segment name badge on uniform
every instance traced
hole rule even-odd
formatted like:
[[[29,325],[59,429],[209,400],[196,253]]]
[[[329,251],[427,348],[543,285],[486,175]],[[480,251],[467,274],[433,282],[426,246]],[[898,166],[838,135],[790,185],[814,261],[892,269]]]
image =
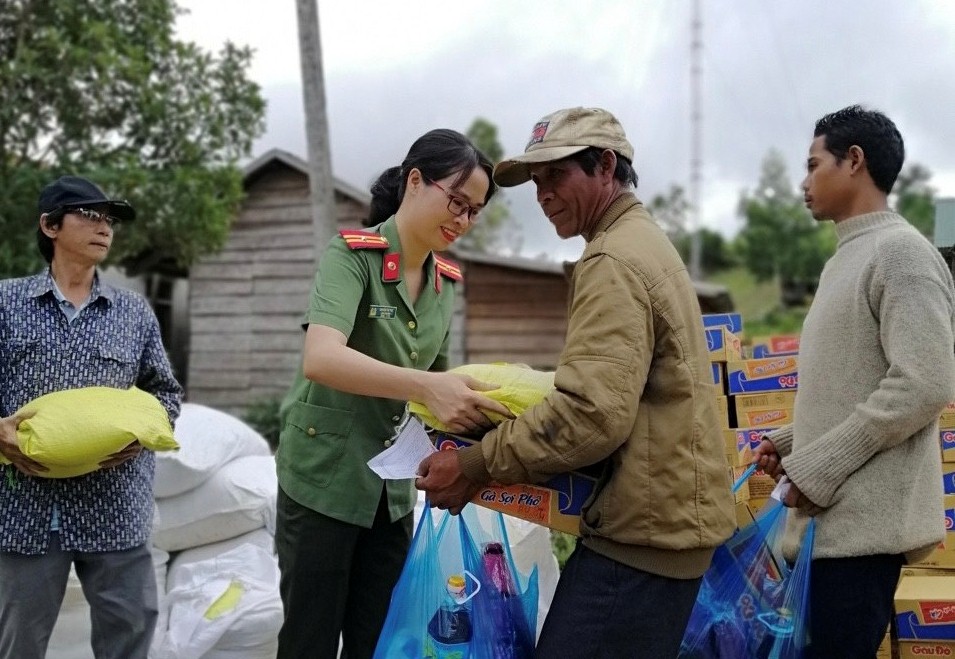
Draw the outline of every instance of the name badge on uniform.
[[[392,319],[396,318],[397,307],[380,305],[371,305],[370,304],[368,318],[387,319]]]

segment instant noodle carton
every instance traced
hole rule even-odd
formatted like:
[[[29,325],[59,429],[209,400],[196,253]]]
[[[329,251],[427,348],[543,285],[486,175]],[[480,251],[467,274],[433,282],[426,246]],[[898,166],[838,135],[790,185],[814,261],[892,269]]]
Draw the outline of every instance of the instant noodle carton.
[[[944,576],[904,576],[900,581],[895,594],[895,611],[900,653],[902,658],[939,657],[955,657],[955,578]]]
[[[730,466],[733,467],[741,466],[746,467],[751,463],[752,457],[752,452],[748,439],[744,436],[739,435],[737,431],[733,429],[724,429],[724,453]]]
[[[797,356],[783,356],[761,359],[755,359],[727,362],[727,382],[729,394],[741,394],[796,389],[798,385]]]
[[[724,327],[738,336],[742,334],[743,330],[743,323],[741,314],[737,313],[726,313],[724,314],[702,314],[702,320],[704,328]]]
[[[710,364],[714,386],[715,384],[719,395],[725,395],[726,391],[724,371],[724,363],[714,362]]]
[[[750,350],[752,358],[766,358],[776,356],[780,356],[797,355],[799,350],[800,338],[799,334],[793,334],[789,335],[774,335],[761,337],[757,337],[752,340]]]
[[[705,328],[704,331],[707,343],[709,355],[710,362],[726,362],[742,359],[741,342],[737,336],[724,327],[717,327],[713,328]]]
[[[720,417],[721,425],[722,429],[728,429],[732,427],[729,412],[729,405],[728,396],[721,395],[716,397],[717,403],[718,413]]]
[[[939,423],[940,429],[955,429],[955,402],[950,402],[942,412],[940,416]]]
[[[955,495],[945,495],[943,502],[943,510],[946,531],[944,540],[930,555],[915,565],[920,566],[943,567],[955,567]]]
[[[504,486],[490,485],[481,489],[471,502],[490,509],[570,534],[579,535],[579,523],[583,505],[594,490],[597,479],[602,471],[602,465],[594,465],[583,470],[561,474],[540,485],[519,484]],[[476,443],[481,440],[435,431],[432,438],[438,450],[453,450]]]
[[[765,427],[778,427],[792,423],[795,397],[795,391],[781,391],[756,394],[749,394],[737,395],[733,397],[736,425],[740,428]]]
[[[945,463],[955,463],[955,429],[940,429],[939,434],[940,443],[942,455],[942,461]]]

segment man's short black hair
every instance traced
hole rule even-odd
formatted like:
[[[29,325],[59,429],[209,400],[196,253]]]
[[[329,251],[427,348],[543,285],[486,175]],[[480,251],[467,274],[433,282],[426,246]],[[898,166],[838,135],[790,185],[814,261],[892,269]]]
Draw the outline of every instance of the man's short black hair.
[[[567,158],[575,161],[588,176],[593,176],[599,163],[604,149],[597,147],[589,147],[584,150],[570,156]],[[614,178],[625,184],[632,185],[635,190],[638,183],[638,177],[632,166],[631,161],[615,151],[617,160],[614,174]]]
[[[825,147],[840,161],[845,158],[850,147],[856,145],[864,152],[867,169],[875,185],[884,193],[889,194],[901,170],[905,155],[903,138],[895,125],[888,117],[878,111],[868,110],[859,105],[854,105],[826,115],[816,122],[814,137],[825,136]]]

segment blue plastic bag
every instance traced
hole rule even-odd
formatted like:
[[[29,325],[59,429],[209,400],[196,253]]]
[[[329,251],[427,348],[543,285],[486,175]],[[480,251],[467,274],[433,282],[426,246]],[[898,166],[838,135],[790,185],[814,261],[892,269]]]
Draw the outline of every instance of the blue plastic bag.
[[[810,518],[796,562],[790,567],[782,556],[780,548],[788,511],[780,502],[771,501],[750,525],[740,530],[729,540],[717,549],[710,567],[706,572],[681,645],[679,659],[800,659],[808,642],[809,578],[815,522]]]
[[[468,505],[458,517],[444,512],[436,528],[430,507],[426,506],[414,535],[408,557],[392,596],[388,614],[376,648],[375,659],[531,659],[534,650],[538,597],[538,578],[536,565],[527,579],[517,572],[510,551],[503,519],[500,513],[493,513],[493,529],[482,527],[473,506]],[[452,597],[449,577],[455,577],[456,591]]]

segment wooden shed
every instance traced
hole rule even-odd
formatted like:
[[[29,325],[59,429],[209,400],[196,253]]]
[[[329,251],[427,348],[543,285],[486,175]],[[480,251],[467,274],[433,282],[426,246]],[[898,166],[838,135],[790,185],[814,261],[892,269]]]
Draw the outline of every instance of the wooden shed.
[[[188,399],[241,416],[249,404],[284,395],[299,363],[303,338],[301,324],[313,280],[314,268],[307,163],[287,151],[271,150],[247,166],[243,177],[247,195],[223,251],[200,261],[190,271]],[[566,328],[568,286],[564,264],[513,257],[503,257],[455,250],[449,255],[461,263],[465,282],[458,297],[451,357],[452,364],[500,361],[524,363],[539,369],[553,369],[563,345]],[[340,228],[360,228],[367,215],[371,195],[336,179],[334,192]],[[726,311],[732,308],[724,287],[702,284],[697,288],[704,311]]]

